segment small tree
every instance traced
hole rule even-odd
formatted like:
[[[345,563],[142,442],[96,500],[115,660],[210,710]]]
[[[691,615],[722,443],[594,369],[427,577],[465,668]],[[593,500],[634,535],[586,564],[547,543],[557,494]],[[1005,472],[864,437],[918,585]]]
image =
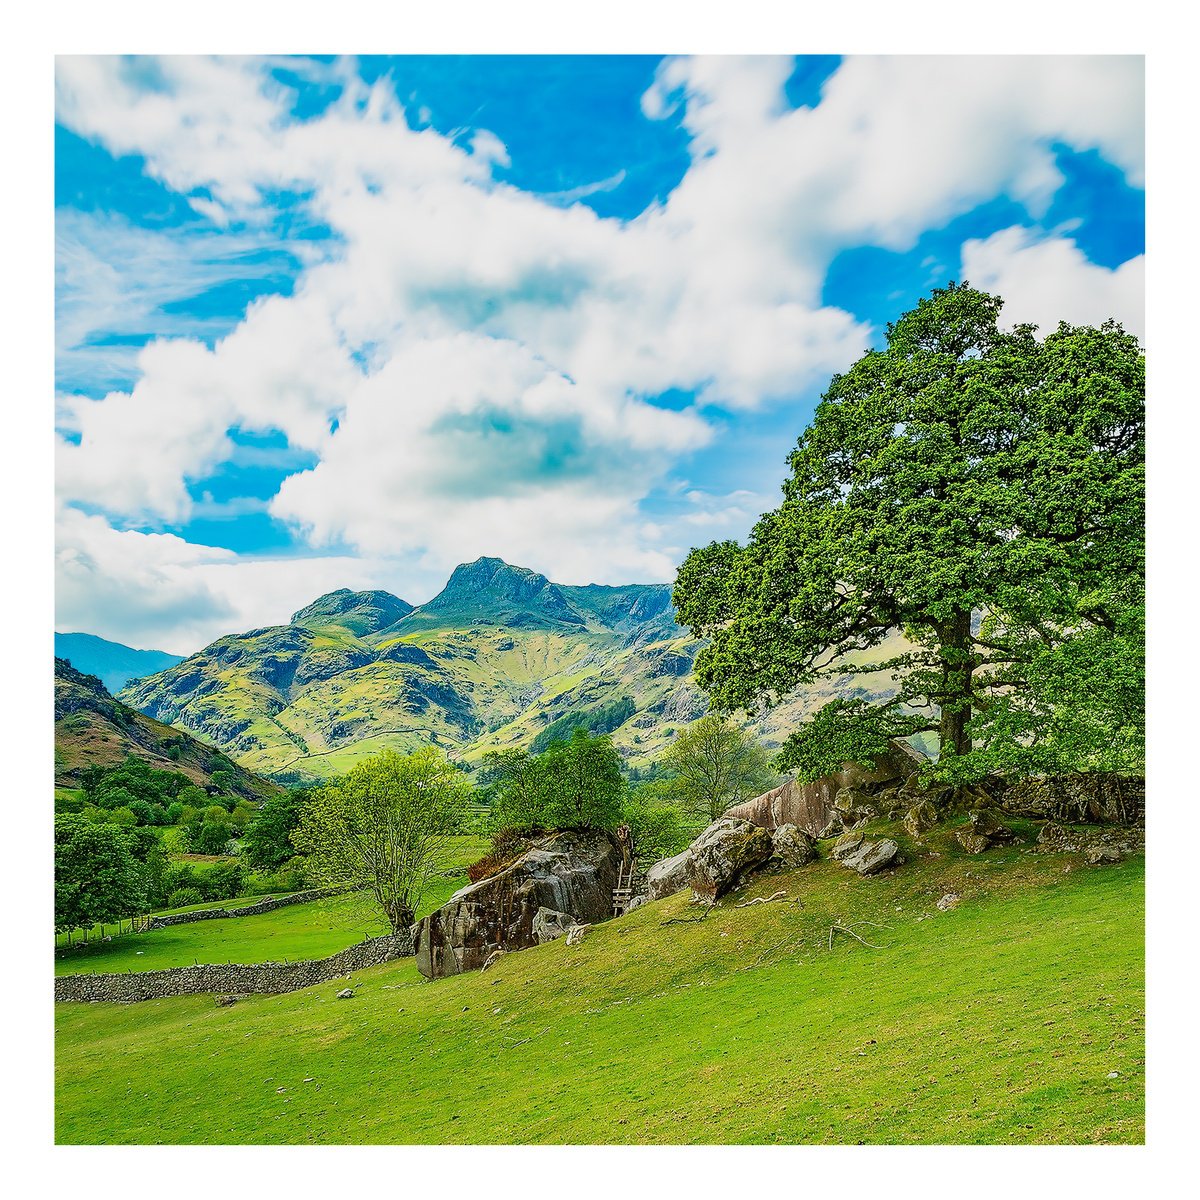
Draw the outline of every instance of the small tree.
[[[244,854],[248,862],[256,868],[272,868],[280,866],[291,858],[295,852],[291,842],[291,835],[299,823],[300,816],[301,794],[288,791],[271,796],[253,817],[245,831]]]
[[[549,822],[549,797],[545,782],[545,774],[540,760],[520,747],[491,752],[485,756],[484,786],[491,794],[491,822],[494,830],[545,828]]]
[[[140,912],[146,903],[146,877],[135,856],[131,833],[115,824],[93,822],[78,814],[63,814],[55,818],[55,931],[60,932],[116,921]]]
[[[656,780],[639,784],[628,792],[624,808],[624,820],[630,826],[634,850],[638,859],[644,863],[651,863],[678,853],[685,848],[690,840],[680,808],[675,801],[670,780]]]
[[[777,779],[767,751],[745,731],[722,716],[710,713],[698,719],[679,733],[662,758],[664,765],[671,774],[670,788],[680,806],[690,815],[710,822],[716,820],[729,808],[768,790]]]
[[[344,777],[308,795],[293,840],[297,849],[308,855],[310,875],[326,884],[360,884],[396,934],[410,926],[432,875],[445,866],[450,838],[462,829],[470,783],[437,749],[428,748],[403,757],[390,749],[361,762]]]

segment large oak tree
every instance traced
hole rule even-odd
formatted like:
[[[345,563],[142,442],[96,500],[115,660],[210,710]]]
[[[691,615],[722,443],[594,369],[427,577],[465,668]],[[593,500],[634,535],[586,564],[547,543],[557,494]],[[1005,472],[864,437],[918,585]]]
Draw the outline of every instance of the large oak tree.
[[[683,622],[711,642],[697,657],[697,676],[717,707],[754,711],[821,677],[880,667],[849,666],[844,655],[875,650],[894,628],[905,631],[912,648],[883,664],[896,678],[897,692],[887,699],[845,698],[830,703],[786,742],[780,762],[811,779],[850,759],[872,759],[890,737],[931,730],[939,736],[941,776],[962,783],[992,770],[1127,768],[1139,765],[1142,752],[1144,541],[1144,357],[1136,339],[1111,321],[1100,328],[1061,326],[1041,340],[1032,325],[1000,328],[1001,299],[952,283],[888,326],[886,344],[833,379],[790,459],[782,506],[762,517],[745,545],[720,542],[691,552],[679,572],[673,597]]]

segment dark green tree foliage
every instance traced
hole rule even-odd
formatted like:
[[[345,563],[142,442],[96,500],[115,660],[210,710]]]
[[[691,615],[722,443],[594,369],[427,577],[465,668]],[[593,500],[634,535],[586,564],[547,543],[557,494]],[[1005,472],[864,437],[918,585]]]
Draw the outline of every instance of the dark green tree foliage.
[[[578,827],[613,829],[621,822],[624,787],[620,757],[607,736],[593,736],[576,727],[569,739],[555,741],[540,755],[531,755],[522,750],[510,750],[488,755],[487,766],[499,776],[493,803],[493,823],[496,828],[546,829]]]
[[[624,805],[624,819],[630,825],[635,854],[642,863],[648,864],[681,852],[690,842],[693,830],[675,800],[670,780],[663,779],[642,783],[630,789]]]
[[[54,834],[55,852],[55,931],[59,932],[111,922],[140,913],[147,903],[147,877],[135,854],[136,839],[134,833],[109,823],[94,823],[77,814],[62,814],[55,818]]]
[[[697,677],[719,708],[753,710],[822,677],[855,671],[841,657],[878,646],[892,629],[903,629],[913,649],[886,663],[899,688],[887,701],[835,700],[786,742],[779,763],[813,779],[848,759],[871,760],[890,737],[934,730],[940,739],[939,775],[961,783],[993,770],[1139,768],[1142,764],[1144,541],[1144,357],[1136,340],[1111,321],[1100,328],[1061,326],[1039,342],[1032,326],[997,327],[1002,300],[963,285],[938,290],[888,328],[886,349],[868,353],[831,384],[792,456],[781,507],[761,517],[746,546],[719,542],[692,552],[679,571],[674,597],[682,622],[712,642],[697,657]]]
[[[590,711],[568,713],[541,730],[530,743],[530,751],[535,754],[543,753],[553,742],[568,738],[578,728],[595,735],[602,735],[616,730],[636,712],[636,706],[631,697],[622,696],[608,704]]]
[[[244,835],[243,854],[250,866],[258,868],[278,868],[294,856],[295,850],[291,842],[291,833],[298,827],[302,792],[288,791],[269,798],[248,825]]]

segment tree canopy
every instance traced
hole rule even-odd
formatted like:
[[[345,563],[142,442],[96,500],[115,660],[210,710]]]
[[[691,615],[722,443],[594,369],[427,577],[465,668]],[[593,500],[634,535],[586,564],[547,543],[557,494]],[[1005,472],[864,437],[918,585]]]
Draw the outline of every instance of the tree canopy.
[[[357,884],[387,918],[394,933],[409,928],[432,875],[445,867],[450,838],[462,829],[470,786],[464,776],[434,747],[403,756],[389,749],[359,763],[345,776],[307,794],[293,838],[294,845],[308,856],[309,875],[326,884]]]
[[[768,790],[778,779],[769,754],[752,736],[720,714],[708,713],[680,731],[667,749],[662,761],[670,776],[666,791],[687,814],[710,822],[716,820],[729,808]]]
[[[115,824],[93,822],[78,814],[59,814],[54,823],[55,877],[55,931],[87,929],[97,924],[113,922],[140,913],[146,904],[149,880],[146,869],[139,863],[139,851],[146,858],[147,852],[134,830],[126,830]]]
[[[761,518],[745,545],[721,542],[691,552],[679,572],[673,597],[683,623],[711,642],[697,658],[697,678],[719,708],[755,711],[820,678],[882,669],[892,672],[897,690],[887,699],[842,698],[829,703],[785,743],[779,763],[813,779],[848,759],[873,759],[890,738],[932,730],[940,740],[938,774],[961,783],[995,770],[1135,768],[1141,765],[1144,722],[1144,357],[1136,339],[1111,321],[1098,328],[1063,325],[1040,341],[1031,325],[1000,328],[1001,299],[954,283],[935,292],[887,328],[886,347],[870,352],[831,382],[790,458],[782,505]],[[844,656],[874,650],[896,628],[905,632],[910,648],[887,661],[855,665]]]

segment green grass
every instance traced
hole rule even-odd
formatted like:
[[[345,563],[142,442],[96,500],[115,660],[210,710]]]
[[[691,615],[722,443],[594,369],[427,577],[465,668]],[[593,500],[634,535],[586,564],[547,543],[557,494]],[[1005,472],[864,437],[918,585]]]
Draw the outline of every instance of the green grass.
[[[171,926],[138,934],[128,933],[109,940],[55,949],[55,975],[94,972],[142,971],[208,962],[255,963],[269,961],[313,959],[331,955],[367,937],[379,936],[389,931],[384,920],[368,910],[359,896],[341,895],[319,901],[288,906],[260,914]],[[443,905],[452,893],[468,883],[465,874],[436,879],[422,900],[418,916]],[[452,867],[463,868],[486,852],[487,840],[476,837],[458,837],[451,861]],[[208,907],[230,907],[264,898],[259,896],[162,911],[187,911]]]
[[[424,983],[409,959],[360,973],[355,1000],[335,1001],[336,984],[219,1008],[206,996],[134,1005],[57,1005],[57,1135],[59,1142],[424,1143],[1138,1143],[1144,1139],[1143,863],[1087,870],[1074,858],[1004,850],[969,859],[941,838],[892,875],[862,880],[826,861],[787,875],[762,876],[700,920],[662,924],[699,915],[681,894],[595,928],[578,948],[560,942],[505,957],[489,972]],[[787,901],[737,908],[735,904],[787,888]],[[963,896],[958,908],[939,913],[935,900],[950,889]],[[828,943],[831,924],[851,925],[874,949],[840,933]]]

